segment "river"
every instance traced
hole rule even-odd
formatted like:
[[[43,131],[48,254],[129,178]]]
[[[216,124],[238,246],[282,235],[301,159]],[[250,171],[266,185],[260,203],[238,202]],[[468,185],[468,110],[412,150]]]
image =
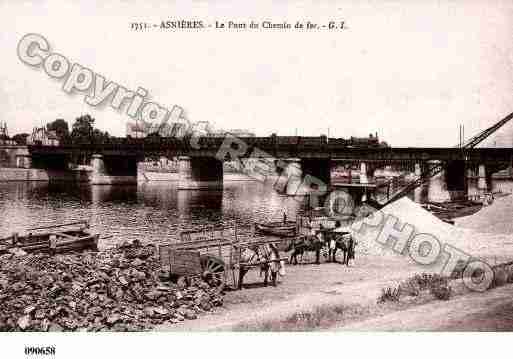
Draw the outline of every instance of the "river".
[[[140,183],[136,186],[92,186],[85,184],[33,182],[8,182],[0,183],[0,237],[8,236],[15,232],[21,232],[31,227],[86,219],[90,221],[92,231],[113,237],[101,243],[101,246],[108,246],[124,240],[138,239],[147,243],[158,243],[167,242],[177,237],[180,230],[196,228],[209,224],[232,223],[236,221],[239,226],[249,226],[256,221],[263,221],[281,219],[284,211],[291,220],[303,209],[302,201],[298,198],[283,196],[275,192],[272,187],[256,182],[240,181],[238,182],[225,182],[224,191],[178,191],[175,182],[148,182]],[[508,192],[513,191],[513,180],[493,180],[493,189]],[[438,188],[432,184],[421,189],[416,199],[412,193],[412,199],[423,201]],[[475,192],[475,181],[470,181],[470,193]],[[511,226],[500,225],[499,228],[510,228],[513,234]],[[509,201],[513,202],[513,196],[509,196]],[[509,221],[509,216],[501,220]],[[491,224],[496,219],[490,218]]]

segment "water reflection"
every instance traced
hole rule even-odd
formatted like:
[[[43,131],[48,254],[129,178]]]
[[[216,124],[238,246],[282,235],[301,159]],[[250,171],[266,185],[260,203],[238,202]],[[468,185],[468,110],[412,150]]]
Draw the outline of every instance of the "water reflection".
[[[174,182],[156,182],[142,183],[137,186],[92,186],[81,184],[55,183],[0,183],[0,236],[5,236],[17,231],[22,231],[29,227],[87,219],[91,224],[93,231],[115,236],[109,242],[137,239],[147,242],[163,242],[175,238],[180,230],[196,228],[211,224],[226,223],[236,221],[240,225],[250,225],[255,222],[282,218],[283,212],[293,219],[302,206],[302,201],[277,194],[271,187],[255,182],[239,182],[227,183],[223,191],[188,191],[178,190]]]
[[[43,182],[22,182],[0,183],[0,237],[7,236],[16,231],[20,232],[29,227],[86,219],[90,221],[93,231],[115,236],[102,245],[108,245],[119,241],[137,239],[147,242],[164,242],[177,237],[180,230],[195,228],[210,224],[226,223],[236,221],[241,226],[250,225],[257,221],[265,221],[281,219],[284,212],[290,220],[303,210],[303,199],[280,195],[269,186],[256,182],[226,182],[223,191],[179,191],[174,182],[153,182],[141,183],[137,186],[90,186],[86,184],[47,183]],[[433,180],[429,185],[424,185],[409,196],[417,202],[422,202],[432,198],[440,198],[445,195],[443,184]],[[493,180],[492,191],[512,192],[513,188],[513,181]],[[469,194],[477,193],[477,181],[469,179]]]
[[[131,185],[127,186],[123,185],[99,185],[95,186],[84,186],[80,192],[84,194],[84,198],[90,199],[92,205],[96,206],[108,202],[112,202],[117,203],[123,202],[129,204],[133,204],[137,203],[138,199],[137,193],[138,195],[137,187]]]
[[[178,212],[182,216],[186,216],[193,215],[197,212],[212,211],[222,213],[223,197],[223,191],[201,191],[179,190],[176,195]]]

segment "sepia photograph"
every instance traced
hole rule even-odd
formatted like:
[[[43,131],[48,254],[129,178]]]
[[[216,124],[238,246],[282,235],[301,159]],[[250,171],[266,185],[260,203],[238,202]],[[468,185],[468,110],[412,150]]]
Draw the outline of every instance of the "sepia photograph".
[[[2,0],[0,4],[2,67],[0,74],[0,337],[12,358],[131,357],[172,355],[240,357],[334,355],[386,355],[380,349],[407,334],[418,352],[422,332],[433,341],[480,342],[484,335],[504,346],[513,323],[513,2],[500,0],[383,0],[269,1],[265,2],[129,0],[106,1]],[[169,347],[181,344],[187,348],[173,353]]]

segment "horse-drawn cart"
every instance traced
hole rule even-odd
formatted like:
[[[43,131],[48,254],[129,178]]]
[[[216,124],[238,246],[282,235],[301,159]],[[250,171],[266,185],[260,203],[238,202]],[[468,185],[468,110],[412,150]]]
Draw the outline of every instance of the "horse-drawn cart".
[[[283,241],[283,239],[268,239],[251,235],[242,235],[237,232],[237,227],[212,227],[199,231],[186,231],[181,233],[179,240],[174,243],[159,246],[159,252],[162,270],[173,279],[187,282],[190,277],[200,276],[212,286],[217,287],[221,292],[226,286],[241,289],[244,276],[250,269],[255,268],[270,270],[273,281],[275,283],[275,271],[269,268],[274,264],[282,266],[286,258],[280,258],[276,246],[277,242]]]

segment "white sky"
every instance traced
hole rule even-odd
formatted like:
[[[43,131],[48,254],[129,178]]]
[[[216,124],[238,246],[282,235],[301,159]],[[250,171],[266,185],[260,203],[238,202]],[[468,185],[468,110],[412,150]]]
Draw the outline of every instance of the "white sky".
[[[85,2],[2,1],[0,3],[0,41],[2,52],[0,79],[0,121],[7,120],[11,135],[58,118],[72,121],[81,114],[90,112],[97,120],[97,125],[115,135],[124,135],[128,116],[109,107],[96,109],[83,102],[84,94],[67,95],[61,90],[62,82],[49,78],[43,69],[34,70],[20,61],[16,54],[17,43],[26,33],[40,33],[48,39],[52,50],[133,90],[140,86],[148,90],[151,99],[171,109],[174,104],[183,107],[189,121],[209,121],[219,128],[247,128],[262,136],[275,132],[283,134],[316,135],[329,129],[332,137],[362,136],[377,131],[382,139],[396,146],[452,146],[458,142],[458,124],[464,124],[468,136],[492,124],[513,111],[513,1],[431,1],[427,0],[381,1],[317,1],[315,6],[311,2],[290,1],[258,2],[258,6],[224,1],[171,2],[167,1],[121,2],[102,5]],[[182,19],[256,21],[310,20],[314,21],[345,20],[350,29],[341,32],[253,31],[156,31],[137,33],[129,30],[129,21],[159,22],[164,19]],[[493,140],[512,145],[513,137],[508,129]]]

